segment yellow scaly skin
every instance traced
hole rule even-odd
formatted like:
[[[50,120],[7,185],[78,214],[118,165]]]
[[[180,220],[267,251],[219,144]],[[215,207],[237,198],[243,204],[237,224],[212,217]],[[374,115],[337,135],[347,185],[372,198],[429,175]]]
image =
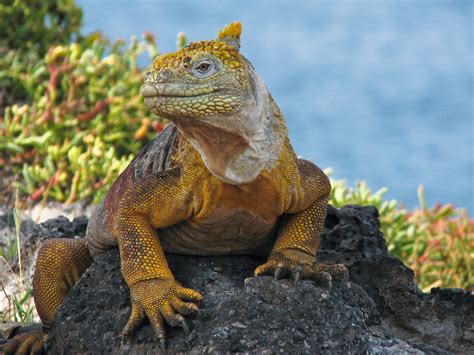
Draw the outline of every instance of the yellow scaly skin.
[[[324,265],[315,260],[330,190],[329,180],[321,170],[310,162],[297,158],[290,144],[283,116],[251,65],[240,53],[241,23],[235,22],[220,31],[216,40],[193,43],[179,51],[156,58],[142,88],[145,103],[153,113],[169,119],[177,129],[169,126],[157,141],[169,139],[168,153],[160,161],[161,167],[147,154],[162,153],[166,148],[145,148],[117,180],[90,220],[85,241],[51,241],[42,248],[35,273],[35,300],[43,325],[50,326],[58,307],[68,290],[95,256],[118,244],[120,252],[122,273],[130,289],[132,304],[131,314],[122,334],[129,337],[147,317],[164,345],[164,323],[189,330],[182,316],[195,312],[202,295],[195,290],[186,288],[176,282],[167,264],[165,252],[192,255],[221,255],[244,254],[269,255],[267,262],[257,268],[255,274],[293,277],[296,285],[300,278],[313,279],[330,288],[332,278],[347,279],[347,269],[342,265]]]

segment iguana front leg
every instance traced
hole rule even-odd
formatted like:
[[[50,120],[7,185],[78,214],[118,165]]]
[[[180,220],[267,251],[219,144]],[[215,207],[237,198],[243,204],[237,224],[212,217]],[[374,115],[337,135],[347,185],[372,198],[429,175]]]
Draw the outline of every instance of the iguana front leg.
[[[186,202],[187,198],[182,199],[186,194],[178,189],[176,185],[163,177],[149,179],[139,184],[123,198],[120,204],[116,232],[118,240],[121,260],[121,267],[124,278],[130,289],[132,306],[130,317],[123,330],[123,336],[130,336],[147,317],[163,347],[165,343],[164,321],[173,326],[180,326],[188,333],[188,328],[182,316],[197,311],[197,305],[188,301],[198,302],[202,300],[202,295],[197,291],[182,287],[174,278],[169,268],[155,229],[174,224],[189,217],[190,209]]]
[[[347,268],[343,264],[326,265],[316,261],[315,256],[319,246],[320,236],[326,215],[326,209],[331,187],[329,180],[321,170],[308,161],[298,160],[298,166],[304,192],[304,199],[314,199],[307,208],[297,213],[283,215],[277,239],[267,262],[255,270],[255,275],[273,275],[277,278],[292,276],[297,284],[301,278],[310,279],[320,282],[330,289],[333,279],[344,280],[348,278]]]

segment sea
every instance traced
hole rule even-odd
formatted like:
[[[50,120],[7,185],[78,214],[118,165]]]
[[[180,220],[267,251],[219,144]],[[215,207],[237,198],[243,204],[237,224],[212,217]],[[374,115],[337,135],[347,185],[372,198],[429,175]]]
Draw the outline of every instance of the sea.
[[[190,42],[215,38],[217,31],[231,21],[240,20],[243,26],[241,51],[252,63],[266,84],[286,118],[292,143],[298,155],[315,162],[320,167],[333,169],[332,178],[345,178],[350,185],[364,179],[373,190],[388,186],[387,198],[396,199],[409,208],[418,207],[417,186],[424,185],[428,205],[451,203],[460,208],[467,208],[471,216],[474,209],[474,106],[473,1],[415,0],[240,1],[212,0],[189,1],[139,0],[132,1],[116,0],[77,0],[84,11],[83,33],[99,30],[112,39],[120,38],[128,40],[133,36],[140,37],[145,30],[156,34],[159,50],[164,53],[176,50],[176,34],[184,30]],[[144,56],[139,63],[145,67],[150,65],[150,59]]]

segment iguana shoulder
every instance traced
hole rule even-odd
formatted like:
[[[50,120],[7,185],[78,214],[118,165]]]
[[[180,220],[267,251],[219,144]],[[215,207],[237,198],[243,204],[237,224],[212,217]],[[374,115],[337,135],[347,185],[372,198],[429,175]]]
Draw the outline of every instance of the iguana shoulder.
[[[113,229],[116,222],[115,220],[120,202],[126,191],[131,189],[139,182],[151,177],[166,174],[179,174],[180,168],[172,158],[177,152],[179,144],[179,134],[176,128],[173,124],[169,124],[165,129],[152,140],[142,148],[126,169],[122,172],[112,185],[107,194],[96,207],[89,221],[86,235],[87,243],[92,255],[94,256],[105,250],[117,245],[117,241],[113,235]]]

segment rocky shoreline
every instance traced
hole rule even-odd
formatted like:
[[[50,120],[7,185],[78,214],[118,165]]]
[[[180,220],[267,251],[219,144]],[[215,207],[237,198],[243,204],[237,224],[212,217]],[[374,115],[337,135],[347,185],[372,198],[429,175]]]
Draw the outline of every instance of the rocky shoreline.
[[[183,285],[199,290],[205,297],[198,316],[187,318],[192,332],[187,337],[181,329],[168,327],[168,352],[193,354],[204,353],[248,352],[257,353],[317,353],[374,354],[397,353],[430,354],[467,353],[474,351],[474,297],[470,292],[458,289],[434,289],[429,293],[422,293],[415,283],[412,271],[399,260],[389,255],[378,222],[378,212],[374,207],[348,206],[338,209],[329,206],[318,259],[327,263],[344,263],[349,269],[350,279],[348,283],[335,283],[331,290],[324,289],[313,282],[305,280],[295,287],[290,280],[275,280],[270,277],[253,277],[253,269],[263,261],[248,257],[200,257],[168,255],[168,261],[176,277]],[[120,333],[130,311],[129,291],[120,273],[119,252],[115,249],[98,257],[71,291],[56,317],[47,346],[49,354],[76,353],[154,353],[160,350],[149,325],[144,325],[130,342],[124,345]],[[70,222],[66,217],[59,217],[41,224],[27,223],[24,246],[25,257],[33,261],[39,242],[48,238],[84,236],[88,218],[77,218]]]

